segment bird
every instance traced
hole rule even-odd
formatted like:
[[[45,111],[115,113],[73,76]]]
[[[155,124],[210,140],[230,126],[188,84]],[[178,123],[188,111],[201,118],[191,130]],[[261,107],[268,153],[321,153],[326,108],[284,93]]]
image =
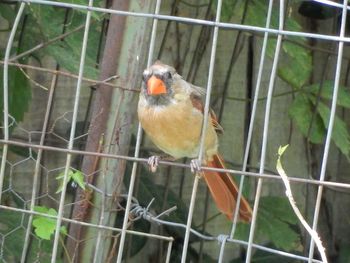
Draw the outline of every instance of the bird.
[[[143,85],[140,92],[137,111],[140,124],[146,134],[158,148],[175,160],[186,157],[195,160],[198,158],[200,143],[201,132],[204,116],[204,106],[203,99],[206,93],[204,89],[188,82],[171,66],[164,64],[160,61],[156,61],[155,63],[144,70],[142,76]],[[237,202],[237,198],[239,189],[230,174],[225,172],[210,171],[203,169],[201,174],[206,183],[219,211],[232,221]],[[221,168],[225,168],[224,162],[218,151],[218,134],[222,133],[223,129],[218,122],[214,112],[210,110],[204,142],[203,164],[208,167]],[[251,222],[252,210],[247,200],[241,195],[239,214],[240,221],[247,223]],[[158,165],[159,160],[159,156],[153,156],[149,158],[149,163],[153,168]]]

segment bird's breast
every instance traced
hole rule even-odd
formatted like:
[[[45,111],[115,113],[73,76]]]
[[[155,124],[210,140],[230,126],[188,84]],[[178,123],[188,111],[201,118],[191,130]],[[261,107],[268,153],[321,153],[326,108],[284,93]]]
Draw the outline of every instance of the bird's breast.
[[[180,158],[184,157],[195,158],[198,154],[198,147],[200,139],[203,115],[200,111],[193,107],[190,101],[175,101],[165,106],[155,105],[148,105],[144,103],[139,103],[138,112],[139,120],[146,133],[157,146],[166,153],[176,158]],[[205,143],[206,151],[216,151],[217,145],[217,137],[214,129],[212,125],[208,125],[207,133]]]

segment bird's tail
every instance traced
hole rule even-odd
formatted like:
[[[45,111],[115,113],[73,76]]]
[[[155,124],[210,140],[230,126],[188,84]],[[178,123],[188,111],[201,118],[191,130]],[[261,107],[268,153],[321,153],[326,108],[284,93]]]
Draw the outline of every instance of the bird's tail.
[[[209,189],[212,196],[219,210],[224,214],[231,220],[233,219],[233,215],[236,208],[238,192],[239,191],[238,187],[234,181],[231,177],[229,173],[218,172],[212,171],[203,171],[203,176]],[[239,215],[239,219],[245,222],[250,222],[252,215],[252,210],[249,204],[246,199],[242,195],[240,202]],[[223,160],[220,156],[216,154],[213,157],[212,161],[208,161],[207,164],[208,167],[219,168],[225,168]]]

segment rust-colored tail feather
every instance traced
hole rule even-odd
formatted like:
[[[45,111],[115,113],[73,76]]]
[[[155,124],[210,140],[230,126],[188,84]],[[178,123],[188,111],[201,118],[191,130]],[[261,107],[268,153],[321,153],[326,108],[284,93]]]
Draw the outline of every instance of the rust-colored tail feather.
[[[231,177],[229,173],[223,173],[211,171],[204,171],[203,176],[207,184],[213,198],[219,210],[224,214],[231,220],[233,219],[233,214],[235,210],[237,201],[238,191],[239,191],[238,187],[234,181]],[[239,219],[245,222],[250,222],[252,215],[252,210],[249,204],[246,199],[242,195],[240,203],[239,215]],[[225,168],[224,163],[222,159],[219,155],[214,155],[212,161],[207,161],[207,166],[215,168]]]

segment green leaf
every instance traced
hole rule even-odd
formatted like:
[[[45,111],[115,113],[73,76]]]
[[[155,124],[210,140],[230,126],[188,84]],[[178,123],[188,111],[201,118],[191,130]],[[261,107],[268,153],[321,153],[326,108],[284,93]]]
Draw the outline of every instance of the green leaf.
[[[312,59],[311,54],[309,50],[296,44],[286,41],[284,41],[282,45],[283,53],[283,57],[280,61],[278,69],[278,76],[294,88],[297,89],[301,88],[309,79],[312,69]]]
[[[33,150],[35,149],[31,149],[31,152],[30,149],[18,146],[12,145],[11,146],[10,144],[9,149],[11,152],[16,154],[22,157],[24,157],[26,158],[31,156],[32,153],[32,157],[35,159],[37,158],[37,153]]]
[[[86,189],[84,179],[84,177],[82,173],[83,172],[77,171],[73,173],[71,177],[74,182],[75,182],[84,190]]]
[[[171,255],[170,262],[181,262],[182,256],[183,246],[182,242],[178,245],[174,246],[174,248],[172,251]],[[197,249],[191,248],[193,247],[189,246],[187,252],[187,257],[186,262],[199,262],[200,258],[200,256]],[[202,262],[207,263],[215,263],[219,261],[213,259],[211,256],[204,252],[202,252]]]
[[[329,123],[330,110],[328,106],[321,101],[318,101],[317,108],[316,105],[316,98],[313,94],[317,94],[316,84],[307,89],[310,91],[309,95],[302,93],[298,93],[289,110],[290,117],[294,120],[304,136],[308,135],[310,124],[313,117],[313,124],[310,133],[309,140],[313,143],[322,143],[326,134],[326,128]],[[350,149],[350,136],[347,125],[344,121],[337,116],[335,116],[332,139],[335,144],[345,156],[349,157]],[[342,89],[342,94],[339,94],[339,103],[343,106],[348,104],[349,95],[348,92]],[[324,85],[324,90],[320,95],[325,98],[331,98],[331,91],[332,83],[328,82]],[[312,113],[315,107],[316,107],[316,113]]]
[[[261,199],[260,206],[261,207],[260,214],[258,218],[258,232],[262,235],[266,235],[270,241],[278,248],[288,251],[293,250],[300,246],[300,234],[296,230],[298,221],[288,201],[285,197],[270,197],[264,197]]]
[[[31,6],[30,9],[34,23],[39,29],[36,35],[36,39],[40,39],[40,42],[44,42],[62,35],[63,25],[67,14],[67,18],[65,32],[69,32],[74,30],[74,32],[68,36],[47,46],[46,48],[40,50],[38,53],[43,56],[48,54],[54,57],[61,67],[75,74],[77,74],[79,70],[82,43],[84,31],[84,23],[86,16],[85,14],[73,10],[59,9],[49,6]],[[96,66],[97,53],[99,49],[100,29],[93,18],[89,33],[89,43],[87,50],[84,66],[84,74],[90,78],[97,78],[98,72]],[[79,26],[80,30],[75,31]]]
[[[48,213],[48,209],[49,210],[47,207],[43,206],[35,206],[34,209],[35,212],[42,213]]]
[[[339,14],[341,10],[337,8],[332,6],[328,6],[323,3],[314,1],[304,1],[298,0],[298,2],[302,2],[301,3],[298,9],[298,12],[302,15],[310,19],[322,19],[320,20],[328,19],[334,17]]]
[[[246,240],[248,240],[250,231],[250,224],[244,223],[242,223],[238,222],[237,225],[234,236],[235,239]]]
[[[59,43],[48,46],[46,49],[50,55],[54,57],[58,63],[59,64],[64,68],[70,72],[77,74],[79,70],[80,53],[78,49],[74,49],[70,46],[65,43],[67,42],[61,42],[63,43]],[[96,78],[97,76],[97,70],[89,65],[87,62],[84,67],[84,71],[88,77],[92,78]]]
[[[25,234],[25,229],[23,228],[18,229],[20,226],[25,225],[26,222],[21,221],[26,217],[22,217],[22,216],[16,212],[8,210],[2,209],[0,219],[0,235],[6,237],[6,242],[4,237],[2,240],[1,249],[1,262],[20,262],[22,249],[23,249],[23,242],[19,242],[20,240],[24,240]],[[3,198],[4,202],[6,202],[6,198]]]
[[[65,3],[69,2],[73,4],[76,4],[86,6],[87,4],[86,0],[73,0],[69,1],[63,0],[58,0],[56,1]],[[92,11],[91,14],[91,16],[97,20],[100,20],[101,18],[101,14],[100,12],[96,12]],[[88,12],[82,9],[74,9],[74,12],[78,12],[83,14],[86,15],[87,13]],[[101,2],[101,0],[98,0],[94,1],[94,6],[99,6]]]
[[[289,145],[288,144],[284,146],[280,146],[278,150],[278,155],[281,156],[282,156],[288,147]]]
[[[9,84],[8,91],[9,114],[18,122],[22,121],[24,116],[25,112],[27,112],[29,108],[29,104],[31,100],[31,89],[28,80],[18,68],[10,66],[9,71],[8,80],[9,78],[8,86]],[[0,86],[3,87],[3,70],[0,70]],[[3,92],[0,92],[0,107],[3,108]],[[1,122],[3,121],[3,114],[0,114]]]
[[[312,58],[310,50],[302,46],[302,44],[308,44],[305,38],[288,37],[282,44],[282,50],[280,57],[278,71],[278,76],[294,88],[297,89],[302,87],[309,79],[312,69]],[[266,23],[266,18],[268,3],[265,1],[255,0],[250,2],[247,14],[246,23],[247,24],[255,26],[264,27]],[[291,17],[288,17],[285,22],[285,29],[293,31],[302,31],[302,27],[296,20]],[[271,20],[271,28],[278,28],[279,20],[279,10],[273,6]],[[274,57],[277,39],[268,39],[267,54],[270,58]]]
[[[328,80],[323,83],[322,88],[319,83],[314,84],[306,87],[305,88],[306,91],[311,93],[316,96],[319,94],[322,98],[331,100],[333,98],[334,82],[335,81]],[[339,86],[338,93],[337,101],[337,105],[347,108],[350,108],[350,92],[347,88],[343,86]],[[321,90],[320,95],[319,92],[320,88]]]
[[[246,24],[256,26],[265,27],[267,16],[268,2],[267,2],[263,0],[251,0],[247,12]],[[294,19],[290,17],[287,18],[285,22],[285,28],[289,30],[296,31],[300,31],[302,30],[302,26]],[[272,10],[271,21],[271,27],[274,28],[278,28],[279,22],[279,8],[275,6],[274,6]]]
[[[297,93],[297,94],[289,109],[289,113],[290,117],[294,120],[297,126],[300,130],[302,134],[306,137],[309,135],[308,140],[309,138],[310,142],[318,144],[323,142],[325,134],[325,127],[323,122],[319,114],[313,114],[313,105],[305,94],[301,93]],[[310,132],[310,126],[312,124]]]
[[[146,244],[148,240],[148,238],[143,236],[136,236],[127,235],[126,238],[126,244],[130,244],[130,255],[135,256],[133,255],[137,255]],[[133,230],[141,232],[148,233],[151,231],[151,223],[145,220],[138,220],[133,223]],[[118,226],[122,226],[123,222],[124,215],[125,215],[124,211],[120,211],[120,215],[116,218],[116,225]],[[126,254],[122,256],[124,260],[124,257]]]
[[[274,254],[270,252],[257,249],[253,255],[251,263],[256,263],[279,263],[283,262],[284,263],[294,263],[297,261],[293,258],[290,258],[283,255]],[[270,243],[264,245],[268,247],[270,248],[275,249],[277,247]],[[297,251],[289,251],[294,254],[301,255],[301,253]],[[241,263],[242,261],[241,259],[236,261],[231,261],[231,263]]]
[[[60,183],[58,188],[56,192],[56,194],[61,192],[63,190],[64,182],[64,171],[60,172],[56,178]],[[70,169],[68,172],[67,184],[68,183],[71,179],[73,175],[73,171]]]
[[[13,6],[12,4],[8,3],[0,3],[0,16],[2,16],[10,25],[9,30],[14,19],[16,15],[15,11],[14,10],[11,6]],[[0,27],[1,30],[6,29],[2,27],[4,26]]]
[[[238,13],[238,9],[240,9],[241,12],[243,10],[242,6],[237,4],[237,1],[223,1],[222,3],[221,14],[220,18],[222,22],[226,22],[230,21],[230,19]],[[215,3],[212,7],[214,13],[215,11],[216,13],[217,5],[216,0]]]
[[[335,116],[333,129],[332,134],[332,139],[335,144],[345,156],[349,157],[350,149],[350,133],[349,135],[347,124],[341,119],[337,116]],[[323,121],[325,126],[328,126],[329,122],[330,110],[324,103],[320,102],[318,104],[317,110],[321,117]]]
[[[262,201],[260,207],[266,211],[269,211],[273,217],[277,218],[282,221],[291,224],[297,224],[298,220],[286,197],[268,196],[264,196],[266,197],[262,197]]]
[[[32,223],[35,233],[38,237],[43,239],[46,240],[50,240],[51,236],[55,231],[56,227],[56,219],[50,218],[43,216],[35,216],[35,217]],[[57,216],[57,212],[55,209],[42,206],[35,206],[34,211],[49,215],[56,216]],[[65,226],[61,226],[60,231],[60,233],[65,235],[67,234],[67,230]]]
[[[52,234],[54,233],[55,227],[56,224],[49,219],[47,218],[41,217],[33,220],[33,225],[35,229],[35,234],[39,237],[46,240],[50,240]]]
[[[350,262],[350,251],[349,249],[350,245],[349,241],[346,241],[341,243],[339,249],[339,253],[338,262]]]
[[[68,172],[67,184],[72,180],[76,183],[84,190],[86,189],[84,180],[84,176],[81,171],[77,170],[78,171],[74,171],[70,169]],[[61,192],[63,188],[64,184],[63,185],[64,177],[64,171],[62,171],[62,172],[57,175],[59,176],[56,176],[56,181],[57,179],[60,183],[60,184],[56,192],[57,193]]]
[[[25,228],[19,226],[27,226],[28,220],[28,216],[24,215],[20,215],[16,212],[8,210],[3,209],[1,212],[0,221],[0,235],[6,235],[6,242],[3,242],[1,246],[1,262],[20,262],[23,246],[23,241],[25,237]],[[28,262],[51,262],[52,242],[48,241],[44,242],[39,238],[32,238],[29,251],[26,258]],[[62,251],[62,246],[58,246],[58,254],[60,255]],[[7,201],[6,193],[4,192],[2,200]],[[17,207],[23,208],[25,204],[21,203],[23,204]],[[57,260],[57,263],[61,263],[61,260]]]

